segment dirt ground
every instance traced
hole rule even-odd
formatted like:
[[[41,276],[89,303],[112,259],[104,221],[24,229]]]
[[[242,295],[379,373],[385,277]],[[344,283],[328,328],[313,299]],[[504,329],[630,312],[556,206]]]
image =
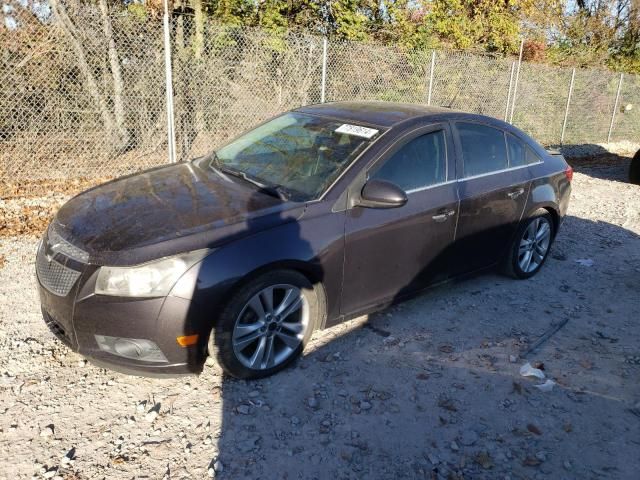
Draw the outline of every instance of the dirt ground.
[[[226,379],[213,364],[200,376],[163,380],[125,376],[95,367],[67,349],[50,334],[40,318],[33,268],[35,237],[26,235],[0,237],[0,478],[131,479],[179,479],[216,477],[226,479],[398,479],[402,478],[475,479],[638,479],[640,462],[640,187],[624,182],[629,158],[617,157],[609,161],[577,161],[570,210],[546,265],[535,278],[518,282],[491,272],[454,285],[442,286],[397,307],[317,333],[302,358],[293,367],[267,380],[248,382]],[[557,383],[550,392],[535,387],[543,381],[521,377],[519,369],[525,362],[540,363],[547,377]],[[534,353],[526,353],[539,338],[567,319],[567,323]],[[4,206],[14,212],[22,208],[13,197]],[[44,197],[27,200],[37,206],[52,203]]]

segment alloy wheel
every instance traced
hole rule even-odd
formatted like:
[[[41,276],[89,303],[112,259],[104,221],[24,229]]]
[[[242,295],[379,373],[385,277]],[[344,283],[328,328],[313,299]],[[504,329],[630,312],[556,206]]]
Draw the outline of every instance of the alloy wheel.
[[[257,370],[263,370],[272,368],[280,364],[297,351],[310,327],[310,315],[308,302],[300,288],[289,284],[279,284],[264,288],[254,295],[245,305],[238,316],[235,323],[232,336],[232,343],[234,352],[238,360],[246,367]]]
[[[549,220],[543,215],[532,220],[524,231],[520,243],[518,251],[518,264],[521,270],[526,273],[530,273],[536,270],[542,263],[549,249],[551,238],[551,226]]]

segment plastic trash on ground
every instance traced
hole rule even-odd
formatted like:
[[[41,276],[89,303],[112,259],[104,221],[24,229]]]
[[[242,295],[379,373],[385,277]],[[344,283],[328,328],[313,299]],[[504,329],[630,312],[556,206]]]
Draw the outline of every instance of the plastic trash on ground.
[[[525,363],[520,369],[520,375],[526,377],[534,377],[542,380],[546,377],[542,370],[535,368],[533,368],[529,362]]]
[[[549,379],[547,379],[543,384],[535,385],[533,386],[543,392],[550,392],[556,384],[555,382]]]
[[[574,261],[582,266],[589,267],[590,267],[594,265],[594,261],[591,259],[578,259]]]

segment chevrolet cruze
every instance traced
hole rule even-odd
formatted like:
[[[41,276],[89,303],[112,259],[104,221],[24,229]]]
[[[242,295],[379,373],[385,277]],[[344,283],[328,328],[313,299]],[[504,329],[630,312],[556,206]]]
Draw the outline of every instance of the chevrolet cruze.
[[[257,378],[277,372],[299,356],[313,331],[397,302],[438,283],[496,266],[515,278],[528,279],[541,269],[567,209],[572,171],[561,155],[548,152],[519,129],[496,119],[438,108],[381,102],[341,102],[302,107],[269,120],[208,155],[189,162],[164,166],[106,183],[78,195],[61,207],[43,238],[35,261],[43,319],[62,342],[99,365],[145,375],[199,372],[208,355],[214,355],[227,374],[242,378]]]

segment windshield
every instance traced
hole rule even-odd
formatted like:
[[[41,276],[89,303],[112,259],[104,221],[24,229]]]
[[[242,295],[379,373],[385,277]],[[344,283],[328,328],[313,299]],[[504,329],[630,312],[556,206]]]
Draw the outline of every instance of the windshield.
[[[298,200],[306,200],[316,198],[331,184],[362,150],[367,143],[377,134],[379,130],[346,124],[330,119],[297,113],[287,113],[268,122],[246,133],[215,152],[211,162],[213,168],[227,169],[242,173],[258,182],[271,187],[280,187]]]

